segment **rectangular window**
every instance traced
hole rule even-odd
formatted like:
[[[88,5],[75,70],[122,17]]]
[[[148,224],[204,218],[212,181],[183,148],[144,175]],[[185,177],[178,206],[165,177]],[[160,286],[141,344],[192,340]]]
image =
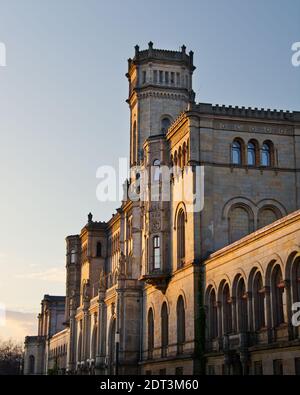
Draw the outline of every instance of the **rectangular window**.
[[[163,82],[163,71],[159,71],[159,83],[162,84]]]
[[[143,71],[143,84],[147,83],[146,82],[146,71]]]
[[[173,85],[175,82],[175,76],[174,72],[171,72],[171,84]]]
[[[175,371],[175,375],[179,376],[182,375],[183,375],[183,367],[176,367]]]
[[[223,375],[227,374],[226,373],[225,368],[225,364],[222,364],[222,370],[221,368],[222,374]]]
[[[180,83],[180,73],[176,73],[177,85],[178,86],[182,85]]]
[[[165,72],[165,83],[168,84],[169,84],[169,72]]]
[[[160,369],[159,371],[159,375],[166,375],[166,369]]]
[[[215,375],[215,367],[212,365],[208,365],[208,375],[212,376]]]
[[[154,70],[153,75],[153,79],[154,83],[157,83],[157,70]]]
[[[147,376],[153,375],[152,374],[151,370],[147,370],[145,373],[146,377]]]
[[[280,359],[276,359],[278,360],[273,360],[273,371],[274,375],[283,375],[283,367],[282,360]]]
[[[262,361],[255,361],[254,364],[254,375],[263,375],[263,370]]]
[[[160,240],[159,236],[155,236],[153,239],[153,243],[154,261],[154,270],[157,270],[161,268],[160,251]]]
[[[296,375],[300,375],[300,358],[295,358],[295,373]]]

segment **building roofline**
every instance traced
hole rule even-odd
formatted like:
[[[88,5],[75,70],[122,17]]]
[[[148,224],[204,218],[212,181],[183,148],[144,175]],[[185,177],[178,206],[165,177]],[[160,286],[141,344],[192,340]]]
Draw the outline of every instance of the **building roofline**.
[[[256,241],[287,225],[300,220],[300,210],[298,210],[284,217],[265,227],[258,230],[227,246],[211,254],[205,261],[205,265],[216,259],[241,248],[248,244],[250,242]]]

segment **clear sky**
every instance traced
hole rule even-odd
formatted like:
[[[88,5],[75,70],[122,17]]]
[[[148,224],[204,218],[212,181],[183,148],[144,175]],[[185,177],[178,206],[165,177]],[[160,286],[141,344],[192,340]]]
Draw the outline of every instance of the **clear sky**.
[[[187,0],[183,1],[169,0],[102,0],[0,0],[0,41],[7,46],[7,67],[0,67],[0,175],[1,179],[0,210],[0,300],[10,311],[35,312],[44,293],[64,294],[65,236],[78,233],[86,222],[88,212],[92,211],[97,220],[107,220],[118,204],[103,204],[96,200],[96,169],[102,165],[116,165],[119,157],[126,157],[129,151],[129,110],[125,101],[128,91],[126,78],[127,58],[134,56],[134,45],[139,44],[143,49],[151,39],[155,48],[177,49],[183,44],[195,52],[196,69],[194,80],[196,101],[300,111],[300,67],[296,68],[291,65],[291,45],[300,40],[300,0]]]

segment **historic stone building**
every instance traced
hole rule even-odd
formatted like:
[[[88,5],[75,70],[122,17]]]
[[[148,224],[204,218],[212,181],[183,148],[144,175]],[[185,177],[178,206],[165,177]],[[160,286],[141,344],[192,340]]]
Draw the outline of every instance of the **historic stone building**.
[[[39,330],[39,336],[26,339],[25,373],[56,371],[83,374],[198,374],[262,374],[299,373],[300,331],[292,322],[292,304],[300,300],[300,214],[300,120],[300,113],[196,103],[192,85],[194,68],[192,52],[187,53],[184,45],[180,52],[154,49],[150,41],[148,49],[142,51],[136,45],[134,58],[128,60],[130,124],[130,176],[124,187],[124,198],[121,206],[108,222],[95,222],[91,214],[80,234],[67,237],[66,289],[64,327],[51,332]],[[37,354],[39,344],[44,344],[43,353]],[[132,192],[139,193],[139,199],[132,198]]]

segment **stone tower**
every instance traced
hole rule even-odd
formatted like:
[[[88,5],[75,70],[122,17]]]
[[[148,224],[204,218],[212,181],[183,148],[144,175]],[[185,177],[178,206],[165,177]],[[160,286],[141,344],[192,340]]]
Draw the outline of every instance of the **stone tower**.
[[[194,94],[192,88],[192,76],[195,69],[193,62],[193,52],[186,53],[186,47],[182,46],[181,51],[174,51],[154,49],[152,42],[149,42],[147,50],[140,51],[138,46],[135,47],[135,54],[134,58],[128,60],[128,72],[126,75],[129,82],[129,97],[127,101],[130,108],[130,166],[138,165],[143,156],[142,149],[145,140],[150,136],[154,136],[165,134],[169,126],[176,117],[187,108],[189,102],[194,100]]]

